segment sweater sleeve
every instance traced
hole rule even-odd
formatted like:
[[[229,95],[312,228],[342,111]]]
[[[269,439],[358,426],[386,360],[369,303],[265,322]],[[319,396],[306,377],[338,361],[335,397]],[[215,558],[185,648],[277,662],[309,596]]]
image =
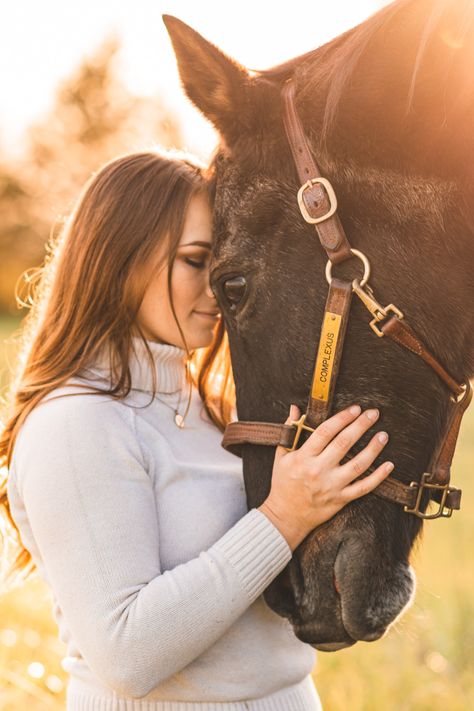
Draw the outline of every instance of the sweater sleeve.
[[[77,646],[88,665],[101,681],[120,693],[140,699],[167,678],[187,666],[218,639],[256,599],[291,559],[291,550],[283,536],[263,513],[253,508],[208,549],[195,558],[164,572],[160,568],[157,514],[153,488],[134,429],[133,411],[119,402],[96,395],[81,395],[50,400],[35,407],[22,426],[15,446],[10,479],[24,508],[24,515],[47,578]],[[23,522],[15,520],[21,533]]]

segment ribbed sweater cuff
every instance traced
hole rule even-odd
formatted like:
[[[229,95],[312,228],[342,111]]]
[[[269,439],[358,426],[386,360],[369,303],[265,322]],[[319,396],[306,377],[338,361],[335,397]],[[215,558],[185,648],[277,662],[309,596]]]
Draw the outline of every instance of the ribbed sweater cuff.
[[[292,552],[285,538],[269,519],[258,509],[253,508],[246,514],[211,547],[210,551],[215,550],[223,554],[236,571],[252,601],[256,599],[285,566],[292,557]]]

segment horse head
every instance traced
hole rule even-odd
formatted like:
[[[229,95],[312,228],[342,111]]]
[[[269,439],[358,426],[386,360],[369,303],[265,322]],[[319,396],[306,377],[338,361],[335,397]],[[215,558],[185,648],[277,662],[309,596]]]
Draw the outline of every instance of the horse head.
[[[471,72],[474,56],[474,9],[468,0],[398,0],[327,44],[267,71],[247,70],[177,18],[163,16],[177,57],[183,87],[190,99],[215,126],[221,139],[212,159],[214,198],[214,249],[210,275],[229,336],[239,419],[284,423],[292,402],[305,412],[326,295],[325,265],[327,258],[311,226],[303,220],[295,197],[300,185],[283,125],[281,91],[289,77],[295,85],[295,101],[312,153],[337,193],[339,216],[352,245],[371,258],[371,284],[382,303],[396,302],[445,368],[460,383],[474,374],[474,327],[470,306],[474,300],[473,251],[474,83]],[[422,528],[422,520],[406,513],[400,505],[371,493],[345,506],[338,514],[307,536],[284,569],[263,593],[272,610],[290,619],[297,637],[321,650],[329,651],[380,638],[414,599],[416,577],[409,559]],[[333,407],[334,412],[354,403],[381,409],[377,426],[391,436],[381,456],[396,463],[393,476],[406,483],[420,479],[447,428],[449,393],[445,385],[417,355],[373,334],[363,304],[353,298]],[[257,507],[269,494],[274,448],[246,444],[242,452],[248,507]],[[359,276],[357,259],[349,259],[334,268],[343,279]],[[353,447],[352,454],[363,448],[373,434],[373,428]],[[371,470],[384,461],[378,457]]]

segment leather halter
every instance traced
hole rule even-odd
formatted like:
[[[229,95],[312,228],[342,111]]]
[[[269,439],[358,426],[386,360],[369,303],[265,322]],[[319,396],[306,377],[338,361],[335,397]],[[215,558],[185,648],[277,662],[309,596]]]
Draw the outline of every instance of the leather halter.
[[[383,307],[375,298],[372,290],[367,282],[370,275],[370,265],[365,255],[359,251],[351,248],[337,213],[337,198],[329,181],[321,175],[310,151],[294,102],[294,84],[289,79],[282,88],[284,126],[301,184],[297,198],[303,218],[315,227],[316,233],[329,258],[326,268],[326,276],[329,288],[306,413],[298,420],[287,424],[241,421],[227,424],[221,446],[240,456],[242,444],[281,445],[289,451],[296,449],[303,429],[311,432],[330,415],[353,292],[357,295],[372,315],[370,326],[378,337],[387,336],[425,361],[450,390],[451,405],[446,434],[431,463],[431,472],[423,473],[420,482],[413,481],[408,485],[390,475],[370,493],[403,505],[404,511],[426,519],[451,516],[453,509],[460,509],[461,490],[449,486],[451,464],[463,415],[472,398],[472,389],[470,383],[459,384],[428,349],[406,321],[402,312],[393,304]],[[362,260],[364,267],[364,278],[350,281],[331,277],[331,267],[355,256]],[[431,514],[424,512],[431,498],[439,504],[435,512]]]

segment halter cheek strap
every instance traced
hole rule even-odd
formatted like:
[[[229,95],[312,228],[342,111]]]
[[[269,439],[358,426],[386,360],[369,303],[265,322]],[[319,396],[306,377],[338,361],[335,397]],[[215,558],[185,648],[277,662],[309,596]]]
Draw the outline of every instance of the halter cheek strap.
[[[453,509],[460,509],[461,490],[449,486],[451,465],[463,415],[473,397],[470,383],[459,384],[446,370],[407,323],[402,312],[393,303],[383,307],[376,299],[368,281],[371,267],[366,256],[350,246],[337,213],[337,198],[329,181],[322,177],[310,151],[294,102],[294,85],[290,79],[282,89],[285,128],[299,178],[302,184],[296,196],[304,220],[314,225],[317,236],[328,257],[326,276],[329,286],[306,413],[290,424],[238,421],[227,425],[222,442],[223,447],[241,456],[241,445],[252,444],[274,446],[281,445],[290,451],[296,448],[303,430],[311,432],[330,415],[349,316],[352,294],[356,294],[372,316],[369,326],[378,337],[387,337],[422,358],[445,384],[451,392],[450,400],[452,404],[445,436],[432,458],[429,472],[423,473],[420,481],[412,481],[409,486],[390,474],[371,493],[404,506],[404,511],[425,519],[451,516]],[[355,256],[363,260],[364,277],[350,281],[332,277],[332,266]],[[426,506],[430,499],[439,504],[433,513],[426,513]]]

